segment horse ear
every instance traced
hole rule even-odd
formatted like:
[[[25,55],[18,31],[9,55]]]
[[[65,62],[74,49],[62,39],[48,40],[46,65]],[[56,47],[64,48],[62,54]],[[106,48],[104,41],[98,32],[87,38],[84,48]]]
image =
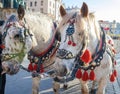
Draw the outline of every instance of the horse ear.
[[[19,20],[22,20],[25,14],[25,11],[23,6],[21,5],[20,4],[17,10]]]
[[[66,15],[66,12],[64,8],[62,7],[64,6],[60,6],[60,11],[61,17],[62,17]]]
[[[87,17],[88,15],[88,7],[86,3],[84,1],[83,4],[81,8],[81,13],[83,17]]]

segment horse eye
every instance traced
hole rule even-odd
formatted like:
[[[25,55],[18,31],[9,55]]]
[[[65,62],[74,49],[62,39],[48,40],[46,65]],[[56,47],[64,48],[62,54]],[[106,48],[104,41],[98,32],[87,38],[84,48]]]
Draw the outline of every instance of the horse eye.
[[[78,33],[78,35],[80,36],[84,33],[82,32]]]
[[[81,34],[82,33],[78,33],[79,37]]]
[[[65,24],[66,23],[63,23],[63,27]]]
[[[19,33],[18,35],[17,33],[14,37],[15,39],[20,37]]]

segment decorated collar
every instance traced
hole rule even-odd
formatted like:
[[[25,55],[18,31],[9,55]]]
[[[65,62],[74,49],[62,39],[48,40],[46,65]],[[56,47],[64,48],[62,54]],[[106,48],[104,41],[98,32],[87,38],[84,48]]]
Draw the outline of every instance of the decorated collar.
[[[55,31],[53,35],[52,41],[51,42],[47,49],[46,49],[42,52],[41,53],[36,55],[37,54],[32,53],[32,52],[31,50],[28,54],[28,58],[30,62],[29,67],[28,65],[28,70],[33,71],[37,71],[37,73],[41,73],[44,72],[44,68],[47,68],[46,67],[46,66],[44,67],[43,66],[44,61],[48,60],[54,55],[58,48],[60,44],[59,45],[59,41],[55,38],[57,32]],[[52,64],[48,65],[47,67],[48,67]],[[55,25],[54,23],[53,25]]]
[[[73,80],[75,77],[80,79],[81,77],[83,81],[87,81],[89,77],[88,76],[87,70],[91,70],[90,75],[90,80],[94,80],[94,75],[95,75],[93,70],[98,66],[100,66],[100,62],[103,58],[103,55],[106,49],[105,35],[104,30],[101,38],[101,41],[98,43],[99,47],[97,45],[96,50],[97,52],[91,57],[85,55],[85,54],[89,55],[89,53],[90,55],[89,50],[86,49],[85,51],[86,46],[86,42],[85,40],[87,39],[83,39],[83,43],[82,48],[78,54],[75,58],[74,64],[71,72],[70,75],[67,76],[66,79],[64,77],[61,79],[60,80],[57,76],[55,80],[57,79],[58,82],[62,82],[63,84],[64,80],[68,81],[66,82]],[[84,57],[89,57],[89,60],[85,60]],[[80,70],[84,70],[84,72],[82,75],[82,71]],[[101,42],[101,46],[100,44]]]

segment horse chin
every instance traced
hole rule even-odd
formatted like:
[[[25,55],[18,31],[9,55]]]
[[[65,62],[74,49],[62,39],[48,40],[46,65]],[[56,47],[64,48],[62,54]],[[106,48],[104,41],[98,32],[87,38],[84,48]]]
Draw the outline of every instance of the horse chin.
[[[2,65],[2,70],[3,68],[2,74],[7,73],[5,74],[13,75],[18,73],[20,69],[19,64],[14,63],[14,64],[10,62],[9,63],[7,62],[3,62]]]
[[[63,77],[67,75],[68,73],[68,68],[64,65],[60,64],[62,65],[60,65],[55,69],[56,71],[57,76]]]

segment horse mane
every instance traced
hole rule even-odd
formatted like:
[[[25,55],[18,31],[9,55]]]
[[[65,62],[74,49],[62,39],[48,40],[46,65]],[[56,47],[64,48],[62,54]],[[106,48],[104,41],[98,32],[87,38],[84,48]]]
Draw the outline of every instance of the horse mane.
[[[96,20],[95,16],[93,12],[92,12],[90,13],[89,14],[89,21],[94,23],[95,32],[97,36],[98,40],[100,40],[100,30],[101,30],[99,25],[97,21]]]

